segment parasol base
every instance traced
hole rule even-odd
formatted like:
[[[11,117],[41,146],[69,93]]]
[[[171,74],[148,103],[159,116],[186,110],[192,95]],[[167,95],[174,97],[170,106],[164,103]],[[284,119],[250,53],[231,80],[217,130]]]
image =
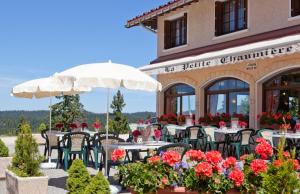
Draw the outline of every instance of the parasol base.
[[[52,160],[49,158],[48,162],[42,163],[40,165],[41,168],[44,169],[55,169],[57,165],[56,163],[50,161]]]

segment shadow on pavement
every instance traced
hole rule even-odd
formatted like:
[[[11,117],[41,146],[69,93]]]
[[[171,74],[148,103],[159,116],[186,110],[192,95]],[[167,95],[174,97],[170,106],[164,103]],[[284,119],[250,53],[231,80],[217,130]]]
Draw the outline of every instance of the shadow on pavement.
[[[51,186],[59,188],[66,190],[66,181],[67,177],[66,176],[64,177],[54,178],[50,178],[48,182],[48,186]]]

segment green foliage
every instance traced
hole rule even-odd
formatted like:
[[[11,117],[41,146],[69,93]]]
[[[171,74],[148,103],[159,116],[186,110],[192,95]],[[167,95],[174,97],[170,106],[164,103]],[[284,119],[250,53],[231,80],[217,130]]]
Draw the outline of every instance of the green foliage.
[[[24,116],[25,115],[22,115],[19,117],[17,129],[16,131],[16,134],[19,134],[21,130],[23,124],[24,125],[26,122],[27,124],[27,121]]]
[[[110,185],[108,181],[104,176],[102,173],[103,172],[98,172],[91,180],[89,184],[86,188],[84,194],[110,194]]]
[[[42,174],[39,169],[39,166],[43,159],[43,157],[39,155],[38,145],[35,139],[32,135],[31,129],[29,124],[25,123],[20,126],[20,132],[18,135],[16,142],[15,149],[15,153],[12,160],[12,165],[10,169],[19,176],[24,177],[39,176],[43,175]]]
[[[163,178],[167,178],[168,182],[165,186],[169,186],[174,182],[178,182],[178,176],[177,172],[174,171],[173,168],[165,164],[159,164],[154,166],[150,164],[145,164],[138,162],[136,163],[132,163],[125,165],[119,167],[119,173],[122,178],[122,182],[123,186],[127,187],[132,189],[139,194],[148,193],[156,193],[158,189],[159,188],[163,186],[162,184],[162,180]]]
[[[128,121],[127,117],[122,114],[122,111],[126,104],[125,105],[123,96],[119,90],[118,91],[116,95],[114,95],[112,103],[110,107],[113,109],[113,113],[114,117],[113,120],[109,120],[109,129],[112,131],[119,133],[127,133],[129,129],[128,128]]]
[[[89,174],[82,160],[76,159],[75,159],[72,164],[68,171],[69,177],[68,175],[67,182],[67,189],[69,194],[82,194],[85,190],[91,179]]]
[[[40,132],[41,132],[47,128],[46,124],[42,122],[39,126],[37,131]]]
[[[52,110],[53,126],[58,123],[63,123],[65,128],[63,129],[66,130],[67,130],[69,125],[77,120],[79,120],[83,118],[83,106],[80,102],[80,98],[79,95],[76,95],[72,96],[59,96],[55,98],[62,99],[62,101],[52,106]]]
[[[259,189],[259,193],[268,194],[276,193],[285,194],[290,194],[297,193],[294,191],[300,191],[300,184],[297,172],[295,170],[293,161],[295,157],[295,148],[294,150],[291,159],[287,158],[286,159],[283,155],[285,142],[285,138],[281,138],[279,143],[278,150],[277,159],[281,161],[283,163],[278,167],[277,167],[273,165],[269,165],[268,167],[268,171],[267,172],[262,174],[263,179],[262,182],[261,188]]]
[[[9,152],[8,148],[0,138],[0,157],[8,157],[9,156]]]

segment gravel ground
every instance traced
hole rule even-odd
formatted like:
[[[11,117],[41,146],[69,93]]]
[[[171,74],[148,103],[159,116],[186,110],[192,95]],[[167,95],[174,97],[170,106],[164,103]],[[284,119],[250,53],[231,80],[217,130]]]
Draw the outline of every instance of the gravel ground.
[[[48,188],[48,193],[51,194],[66,194],[67,192],[65,185],[66,185],[66,180],[68,175],[67,172],[61,169],[46,169],[48,170],[43,170],[44,174],[48,176],[49,177]],[[14,153],[14,146],[16,138],[17,137],[0,137],[8,147],[11,155]],[[117,171],[115,169],[111,169],[109,179],[112,184],[116,184],[119,182],[113,178],[114,175]],[[0,183],[0,194],[2,194],[6,193],[6,185],[5,180],[1,180]],[[91,175],[95,175],[98,171],[92,168],[93,167],[88,167],[88,171],[89,171]],[[44,145],[40,145],[39,147],[40,153],[43,153],[44,149]],[[53,150],[52,155],[53,153],[53,158],[56,158],[57,152],[56,150]],[[124,194],[130,194],[129,193],[125,191],[120,192]],[[42,142],[39,138],[38,141],[39,143],[43,143]]]

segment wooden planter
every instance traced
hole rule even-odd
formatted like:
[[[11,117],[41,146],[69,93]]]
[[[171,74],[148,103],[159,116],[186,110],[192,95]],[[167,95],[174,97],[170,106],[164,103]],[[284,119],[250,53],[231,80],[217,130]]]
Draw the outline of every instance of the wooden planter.
[[[48,178],[47,176],[33,177],[19,177],[12,172],[8,170],[6,170],[6,193],[9,194],[47,194],[48,192]]]
[[[11,164],[12,158],[13,157],[0,157],[0,180],[3,179],[5,179],[6,175],[5,176],[5,171],[10,164]]]

